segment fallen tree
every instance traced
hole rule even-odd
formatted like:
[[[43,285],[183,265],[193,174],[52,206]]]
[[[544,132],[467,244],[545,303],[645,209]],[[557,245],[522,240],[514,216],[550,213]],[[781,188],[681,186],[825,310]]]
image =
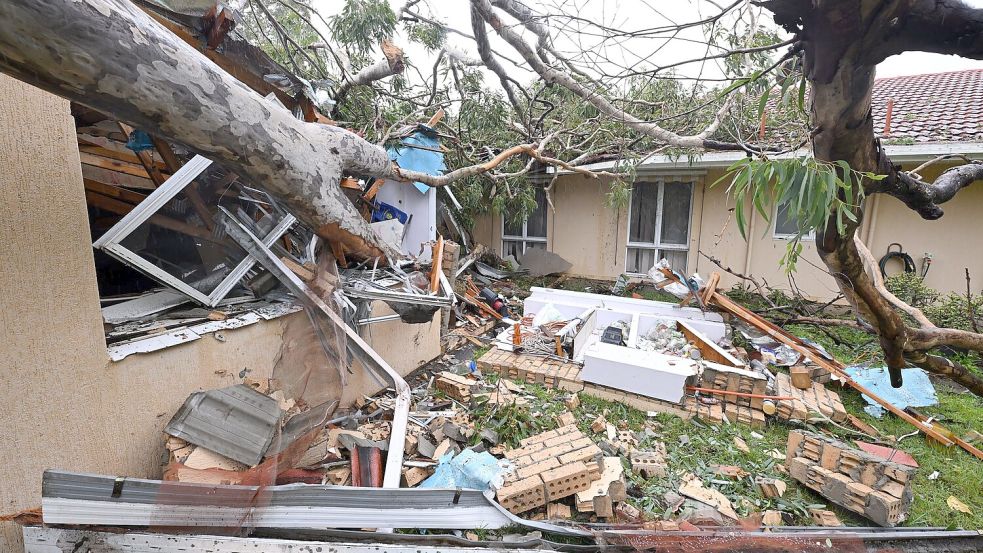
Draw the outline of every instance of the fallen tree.
[[[480,176],[490,177],[491,192],[479,191],[479,202],[496,196],[498,182],[513,197],[509,185],[536,165],[549,164],[597,177],[602,175],[580,167],[601,157],[662,151],[739,150],[756,157],[769,149],[754,145],[731,93],[772,73],[791,75],[801,66],[811,90],[806,142],[818,163],[842,164],[840,178],[860,174],[860,185],[838,193],[817,234],[821,257],[864,322],[876,330],[896,384],[900,384],[900,368],[910,363],[947,376],[983,396],[983,380],[959,364],[931,352],[941,345],[983,352],[983,334],[934,327],[914,309],[884,291],[873,267],[854,237],[863,217],[859,194],[887,193],[902,200],[923,218],[936,219],[943,215],[941,205],[983,175],[982,165],[974,162],[946,172],[932,184],[899,169],[886,157],[873,132],[870,104],[875,65],[888,56],[912,49],[983,58],[983,11],[954,1],[795,0],[737,1],[698,21],[631,31],[616,30],[569,14],[543,14],[516,0],[471,0],[473,35],[447,28],[417,12],[413,1],[392,16],[468,37],[475,42],[482,64],[497,76],[515,113],[494,149],[487,144],[472,145],[457,169],[437,177],[404,170],[390,162],[383,147],[341,128],[303,123],[245,87],[124,0],[8,0],[0,5],[0,71],[162,135],[222,163],[281,198],[305,223],[355,257],[393,257],[339,189],[343,174],[421,181],[437,187]],[[728,42],[689,60],[647,68],[629,64],[614,71],[564,54],[552,44],[555,31],[549,23],[559,18],[568,34],[573,22],[613,39],[674,33],[699,25],[717,28],[734,11],[740,24],[730,21],[724,34]],[[726,58],[733,85],[701,95],[665,91],[652,85],[680,65]],[[410,113],[449,104],[448,90],[436,85],[441,63],[447,64],[463,107],[473,93],[459,57],[442,48],[424,90],[405,94]],[[398,72],[404,60],[387,54],[386,60],[342,80],[342,97]],[[501,62],[517,63],[490,48],[489,28],[517,54],[521,66],[543,81],[530,88],[521,87]],[[754,4],[771,11],[793,38],[785,41],[761,32]],[[525,165],[497,173],[498,166],[520,156]],[[366,124],[387,139],[378,116]],[[766,54],[785,49],[774,61]],[[460,127],[443,129],[464,136]],[[490,127],[481,120],[472,130]],[[732,62],[750,56],[754,63]],[[625,178],[623,171],[604,175]],[[911,327],[902,314],[916,321]]]
[[[870,108],[876,65],[891,55],[916,50],[983,59],[983,9],[972,8],[962,2],[933,0],[901,1],[846,0],[818,3],[801,0],[770,0],[760,3],[775,14],[776,22],[800,39],[804,54],[804,70],[811,87],[812,153],[818,161],[846,161],[851,169],[884,175],[883,180],[863,180],[864,193],[894,195],[924,219],[939,219],[943,214],[942,204],[954,198],[957,191],[983,178],[983,164],[973,163],[948,170],[930,184],[902,171],[886,155],[873,131],[873,118]],[[855,236],[864,216],[862,209],[856,201],[855,220],[846,222],[841,230],[832,216],[817,233],[817,246],[824,262],[859,315],[876,328],[895,387],[901,385],[900,369],[912,363],[931,372],[949,377],[983,397],[983,379],[958,363],[930,351],[942,345],[983,352],[983,335],[967,331],[937,328],[916,310],[885,291],[872,256]],[[917,326],[908,326],[901,313],[911,314]]]
[[[855,234],[863,219],[862,196],[881,193],[897,197],[924,219],[937,219],[943,215],[941,204],[952,199],[958,191],[983,177],[983,164],[975,162],[948,170],[930,184],[902,170],[888,159],[873,131],[873,119],[870,108],[876,65],[891,55],[916,50],[983,59],[983,9],[971,8],[960,1],[922,0],[845,0],[822,2],[815,0],[766,0],[753,3],[773,12],[776,22],[792,35],[787,53],[775,64],[745,80],[746,85],[759,79],[784,60],[802,55],[802,69],[810,89],[808,140],[815,160],[838,167],[839,178],[848,182],[860,176],[860,186],[841,189],[834,199],[838,206],[824,205],[824,222],[817,225],[817,244],[822,259],[862,321],[876,329],[895,387],[902,384],[900,369],[911,364],[950,378],[983,397],[983,379],[958,363],[930,351],[942,345],[983,352],[983,335],[973,332],[935,327],[917,310],[888,293],[879,278],[878,268]],[[518,0],[471,0],[474,12],[514,48],[543,80],[565,87],[609,117],[634,130],[673,146],[693,146],[705,149],[731,149],[704,134],[683,138],[622,108],[599,92],[603,86],[589,86],[564,67],[564,59],[542,45],[550,40],[541,16]],[[521,27],[539,40],[536,46],[527,42],[514,26],[503,22],[505,14],[517,20]],[[738,140],[738,147],[753,155],[761,150]],[[910,327],[902,314],[910,315],[918,326]],[[774,182],[769,174],[759,185],[765,187]],[[653,75],[665,68],[648,70]],[[736,2],[722,12],[744,3]]]

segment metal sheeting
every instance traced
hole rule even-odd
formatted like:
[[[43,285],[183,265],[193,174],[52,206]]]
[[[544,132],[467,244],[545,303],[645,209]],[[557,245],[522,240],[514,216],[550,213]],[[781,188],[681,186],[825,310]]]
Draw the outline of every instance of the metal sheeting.
[[[245,551],[257,551],[265,553],[309,553],[313,551],[329,551],[333,553],[360,553],[366,551],[378,553],[538,553],[547,549],[469,547],[453,546],[437,543],[431,544],[352,543],[329,541],[304,541],[288,539],[218,536],[199,536],[160,534],[137,532],[122,534],[52,528],[24,527],[25,553],[78,553],[78,544],[84,544],[87,553],[186,553],[193,550],[202,553],[241,553]]]
[[[260,492],[257,487],[191,484],[138,479],[124,479],[121,484],[115,477],[48,470],[44,474],[42,507],[44,524],[69,524],[117,526],[227,527],[239,525],[246,520],[255,528],[358,528],[373,527],[462,529],[504,527],[519,522],[478,490],[450,490],[363,488],[298,484],[265,487]],[[255,507],[257,492],[262,495],[261,505]]]
[[[283,413],[276,400],[241,383],[230,387],[191,394],[165,428],[166,433],[250,466],[259,465],[269,448]]]

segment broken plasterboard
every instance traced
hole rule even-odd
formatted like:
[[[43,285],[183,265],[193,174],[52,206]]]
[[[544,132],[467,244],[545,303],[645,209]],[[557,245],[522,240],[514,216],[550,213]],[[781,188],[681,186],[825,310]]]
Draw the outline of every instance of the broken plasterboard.
[[[186,295],[174,290],[159,290],[130,300],[117,303],[101,309],[104,322],[114,325],[141,319],[190,301]]]
[[[555,253],[541,248],[528,248],[518,261],[522,268],[528,270],[528,276],[535,277],[555,274],[564,273],[572,267],[571,263]]]
[[[563,316],[572,319],[590,307],[615,311],[632,315],[654,315],[685,321],[712,341],[718,342],[725,337],[726,329],[722,318],[718,313],[700,311],[696,308],[680,307],[676,304],[656,301],[537,287],[532,287],[530,296],[524,300],[524,314],[529,315],[537,312],[548,304],[552,304]]]
[[[584,353],[584,366],[580,376],[582,380],[607,387],[628,391],[661,400],[679,403],[683,400],[688,380],[699,372],[697,363],[690,359],[634,349],[600,342],[596,342],[586,347]]]
[[[372,223],[369,225],[383,243],[388,244],[397,250],[401,249],[405,229],[405,225],[397,219],[389,219]]]

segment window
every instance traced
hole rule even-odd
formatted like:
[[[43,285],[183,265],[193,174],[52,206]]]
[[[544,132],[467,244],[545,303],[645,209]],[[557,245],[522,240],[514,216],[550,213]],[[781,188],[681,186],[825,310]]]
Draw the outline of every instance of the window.
[[[666,258],[672,267],[681,270],[685,270],[688,258],[690,217],[692,205],[693,187],[692,182],[669,181],[635,183],[633,187],[629,216],[629,232],[626,265],[626,271],[630,273],[644,273],[662,258]]]
[[[518,259],[529,248],[545,249],[547,244],[547,227],[546,200],[544,188],[536,188],[536,195],[537,208],[529,215],[526,220],[520,223],[512,223],[503,214],[503,258],[512,255]]]
[[[791,239],[798,235],[798,225],[794,218],[790,216],[790,203],[786,203],[776,206],[775,215],[773,219],[774,225],[774,230],[773,234],[775,239]],[[811,229],[808,233],[803,235],[803,239],[815,240],[815,229]]]

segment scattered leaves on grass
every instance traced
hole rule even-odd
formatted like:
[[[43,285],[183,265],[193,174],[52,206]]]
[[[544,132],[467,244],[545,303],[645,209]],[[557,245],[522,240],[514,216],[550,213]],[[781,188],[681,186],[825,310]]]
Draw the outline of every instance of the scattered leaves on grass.
[[[969,506],[964,503],[954,496],[950,495],[947,499],[946,502],[950,509],[961,512],[967,514],[972,514],[972,511]]]

